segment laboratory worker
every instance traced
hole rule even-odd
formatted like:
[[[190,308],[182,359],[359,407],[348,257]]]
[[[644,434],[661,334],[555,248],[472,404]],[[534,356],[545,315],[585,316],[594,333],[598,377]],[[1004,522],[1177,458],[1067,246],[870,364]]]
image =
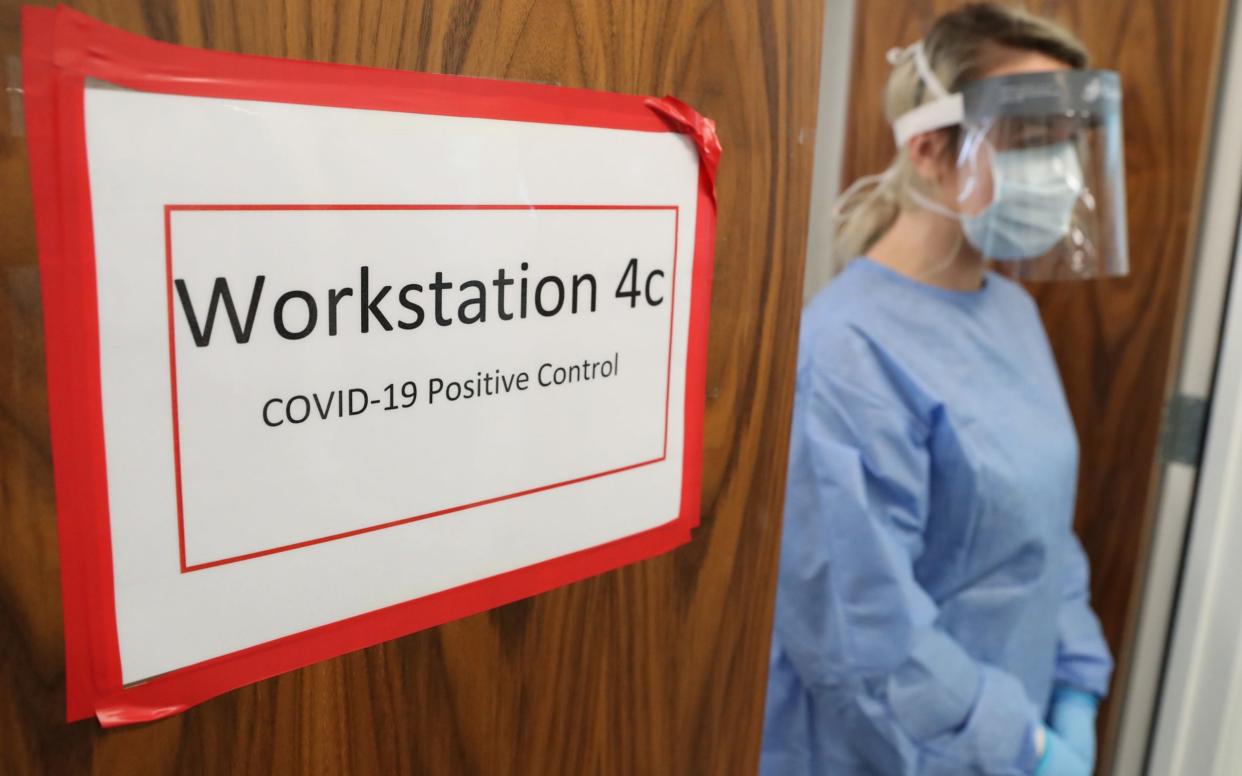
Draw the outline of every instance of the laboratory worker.
[[[1078,466],[1077,436],[1037,307],[1019,281],[1072,280],[1126,274],[1127,258],[1119,78],[1114,72],[1087,69],[1088,54],[1072,35],[1050,22],[1005,6],[974,3],[940,17],[919,42],[891,53],[885,102],[898,153],[888,170],[854,184],[838,205],[838,255],[852,258],[803,313],[761,770],[762,776],[1025,776],[1086,776],[1094,769],[1096,707],[1108,690],[1113,661],[1089,600],[1088,561],[1072,527]]]

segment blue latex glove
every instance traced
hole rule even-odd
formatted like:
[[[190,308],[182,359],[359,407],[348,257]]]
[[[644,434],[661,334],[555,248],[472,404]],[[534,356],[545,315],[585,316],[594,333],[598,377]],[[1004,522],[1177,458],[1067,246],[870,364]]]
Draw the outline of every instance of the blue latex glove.
[[[1044,752],[1035,770],[1035,776],[1090,776],[1092,769],[1057,733],[1050,729],[1045,728],[1045,735]]]
[[[1054,690],[1047,722],[1049,726],[1090,768],[1094,767],[1096,752],[1096,717],[1099,701],[1094,695],[1078,689],[1064,685],[1058,685]]]

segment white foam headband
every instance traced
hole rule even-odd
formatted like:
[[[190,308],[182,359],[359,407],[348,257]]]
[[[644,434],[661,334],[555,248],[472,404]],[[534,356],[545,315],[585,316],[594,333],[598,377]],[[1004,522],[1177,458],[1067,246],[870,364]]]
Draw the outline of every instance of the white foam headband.
[[[899,148],[904,146],[908,140],[918,134],[963,123],[964,115],[964,102],[961,94],[949,94],[931,69],[921,39],[904,49],[896,48],[889,51],[887,58],[890,64],[896,66],[908,58],[913,58],[918,75],[926,86],[937,98],[899,116],[892,124],[895,142]]]

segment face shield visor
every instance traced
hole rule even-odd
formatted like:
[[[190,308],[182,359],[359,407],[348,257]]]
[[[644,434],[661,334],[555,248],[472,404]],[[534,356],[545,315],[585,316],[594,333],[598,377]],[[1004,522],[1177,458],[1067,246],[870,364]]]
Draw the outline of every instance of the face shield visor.
[[[1017,279],[1037,281],[1117,276],[1128,274],[1128,257],[1120,82],[1116,72],[1097,70],[1067,70],[1016,74],[983,79],[968,84],[957,94],[947,94],[930,69],[918,43],[913,53],[920,76],[938,98],[901,116],[893,124],[899,149],[914,135],[937,129],[956,127],[956,172],[952,205],[946,205],[913,191],[912,198],[922,206],[960,220],[965,239],[999,270]]]

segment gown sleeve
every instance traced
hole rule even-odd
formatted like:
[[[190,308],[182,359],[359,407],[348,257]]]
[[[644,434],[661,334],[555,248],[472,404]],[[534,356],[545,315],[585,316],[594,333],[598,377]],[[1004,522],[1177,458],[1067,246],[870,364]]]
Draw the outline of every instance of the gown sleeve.
[[[1091,607],[1089,593],[1089,569],[1086,555],[1077,536],[1068,531],[1066,556],[1068,564],[1063,591],[1063,599],[1058,622],[1058,638],[1057,661],[1054,677],[1055,683],[1071,685],[1103,699],[1107,694],[1113,666],[1112,658],[1097,617]]]
[[[777,636],[802,684],[825,704],[849,706],[851,747],[877,773],[1028,774],[1035,768],[1034,733],[1041,717],[1015,676],[975,660],[938,623],[938,606],[916,579],[913,565],[921,553],[928,506],[928,431],[910,411],[882,391],[863,388],[808,364],[801,372],[795,406],[776,623]]]

